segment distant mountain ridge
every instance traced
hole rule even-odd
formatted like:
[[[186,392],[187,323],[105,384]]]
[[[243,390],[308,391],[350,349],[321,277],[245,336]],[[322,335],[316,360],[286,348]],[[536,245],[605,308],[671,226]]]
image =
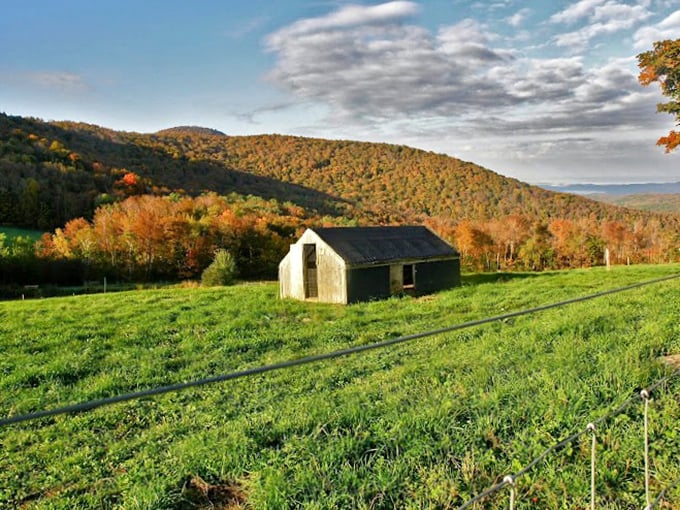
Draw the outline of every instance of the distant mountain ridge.
[[[596,200],[624,207],[649,211],[674,214],[680,213],[680,193],[636,193],[638,194],[626,195],[598,194],[591,195]]]
[[[621,184],[584,184],[554,185],[541,185],[540,187],[551,191],[580,194],[582,195],[597,194],[601,193],[611,195],[629,195],[645,193],[666,194],[680,193],[680,182],[669,182],[665,183],[643,183]]]
[[[201,135],[224,136],[228,136],[224,133],[216,129],[197,126],[175,126],[177,127],[168,128],[158,131],[154,134],[161,135],[185,134],[192,135]]]

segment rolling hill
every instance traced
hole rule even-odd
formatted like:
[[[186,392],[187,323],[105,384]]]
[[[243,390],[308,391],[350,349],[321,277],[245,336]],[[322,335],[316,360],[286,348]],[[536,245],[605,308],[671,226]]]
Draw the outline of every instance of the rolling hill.
[[[575,184],[556,186],[540,186],[547,190],[582,195],[594,200],[628,208],[663,213],[680,214],[680,182],[665,182],[661,183],[604,184]]]
[[[650,211],[676,214],[680,213],[680,193],[637,193],[628,195],[614,195],[606,194],[592,196],[593,199],[604,202],[623,207]]]
[[[0,223],[41,228],[54,228],[77,216],[90,217],[98,204],[141,193],[198,195],[205,192],[249,194],[295,204],[323,215],[351,218],[367,223],[394,223],[419,222],[426,218],[486,220],[518,213],[531,220],[591,218],[621,220],[631,224],[641,218],[657,217],[661,223],[676,222],[676,218],[617,207],[570,194],[553,192],[502,176],[471,162],[404,146],[362,142],[338,141],[279,135],[228,136],[214,130],[187,126],[146,134],[115,131],[92,125],[70,122],[51,122],[0,114],[0,168],[4,180],[0,187]],[[126,186],[123,178],[129,173],[135,176],[135,186]]]
[[[617,184],[583,184],[577,183],[565,185],[560,185],[552,186],[550,185],[540,186],[551,191],[565,192],[591,196],[605,195],[610,196],[622,196],[646,194],[675,194],[680,193],[680,182],[664,182],[662,183],[639,183]]]

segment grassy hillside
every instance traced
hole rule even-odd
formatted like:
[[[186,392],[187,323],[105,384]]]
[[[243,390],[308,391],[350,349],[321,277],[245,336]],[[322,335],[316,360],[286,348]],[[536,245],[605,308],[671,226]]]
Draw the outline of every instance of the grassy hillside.
[[[7,240],[11,240],[17,237],[23,237],[32,239],[36,241],[40,239],[43,234],[43,232],[39,230],[17,228],[4,226],[0,226],[0,234],[4,234]]]
[[[596,300],[346,358],[105,408],[72,417],[61,417],[0,429],[0,507],[42,509],[101,508],[211,508],[209,500],[226,508],[452,508],[527,463],[546,447],[598,417],[665,372],[656,360],[659,355],[680,351],[678,280]],[[275,283],[206,290],[181,288],[0,304],[0,415],[5,416],[181,381],[190,380],[417,332],[577,296],[677,272],[678,265],[528,274],[467,275],[461,288],[427,297],[394,299],[345,307],[277,300]],[[598,430],[598,508],[639,508],[644,502],[640,405]],[[586,508],[589,499],[588,439],[550,458],[519,483],[519,508]],[[652,411],[653,492],[680,476],[678,421],[680,381],[675,380],[653,398]],[[507,508],[507,493],[487,501],[484,508]],[[680,505],[678,489],[670,494],[672,507]]]
[[[181,192],[196,195],[209,190],[222,194],[235,192],[291,202],[318,213],[377,222],[417,222],[426,217],[438,217],[457,222],[461,219],[481,220],[522,213],[530,220],[553,218],[579,219],[586,218],[624,220],[631,225],[637,218],[650,218],[650,213],[631,211],[572,195],[552,192],[505,177],[470,162],[403,146],[273,135],[247,136],[226,136],[209,130],[188,127],[165,130],[155,134],[118,132],[91,125],[68,122],[51,123],[0,114],[0,167],[6,180],[0,188],[0,222],[57,227],[75,216],[91,216],[95,205],[132,194]],[[124,177],[133,173],[132,182]]]

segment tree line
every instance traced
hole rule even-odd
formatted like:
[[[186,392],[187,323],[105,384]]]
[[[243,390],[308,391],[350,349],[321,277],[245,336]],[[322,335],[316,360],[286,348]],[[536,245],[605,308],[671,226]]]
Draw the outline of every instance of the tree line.
[[[523,215],[510,215],[486,221],[463,220],[455,225],[433,219],[428,222],[431,227],[459,250],[463,267],[469,270],[482,271],[567,269],[604,265],[607,252],[611,264],[668,263],[680,260],[679,242],[680,232],[667,229],[655,218],[648,221],[639,220],[633,224],[612,220],[600,221],[593,216],[576,220],[557,218],[546,221],[532,221]]]
[[[104,276],[121,281],[144,281],[198,279],[219,252],[228,252],[233,259],[242,279],[276,279],[278,264],[306,227],[352,225],[362,223],[311,214],[295,204],[235,195],[223,196],[209,193],[195,198],[176,195],[160,197],[150,195],[132,196],[122,201],[97,207],[92,219],[77,218],[43,237],[35,246],[34,257],[48,264],[71,264],[70,269],[78,272],[76,279],[87,280]],[[535,221],[521,215],[508,215],[498,219],[454,222],[431,218],[425,224],[459,250],[464,271],[541,270],[597,266],[604,264],[605,249],[609,251],[611,264],[658,263],[679,261],[679,234],[668,231],[654,219],[629,225],[619,221],[600,221],[593,217],[578,220],[554,219],[547,222]]]
[[[45,234],[36,247],[36,256],[46,260],[78,261],[82,264],[85,280],[103,276],[124,281],[145,281],[197,279],[213,260],[217,252],[226,251],[234,258],[240,277],[247,279],[270,279],[276,277],[279,261],[310,219],[304,209],[291,203],[282,204],[274,200],[264,200],[257,197],[225,196],[210,193],[197,197],[136,195],[119,202],[103,205],[97,208],[91,220],[76,217],[50,234]],[[341,223],[335,219],[316,216],[313,221],[330,225]]]

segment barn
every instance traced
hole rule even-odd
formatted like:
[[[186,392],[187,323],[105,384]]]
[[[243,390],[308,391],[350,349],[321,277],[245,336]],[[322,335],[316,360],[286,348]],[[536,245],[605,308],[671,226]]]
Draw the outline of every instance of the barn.
[[[290,250],[279,265],[280,297],[342,304],[383,298],[402,293],[421,295],[452,287],[460,284],[460,260],[458,252],[427,228],[422,226],[389,226],[385,227],[343,227],[307,229],[296,243],[290,246]]]

